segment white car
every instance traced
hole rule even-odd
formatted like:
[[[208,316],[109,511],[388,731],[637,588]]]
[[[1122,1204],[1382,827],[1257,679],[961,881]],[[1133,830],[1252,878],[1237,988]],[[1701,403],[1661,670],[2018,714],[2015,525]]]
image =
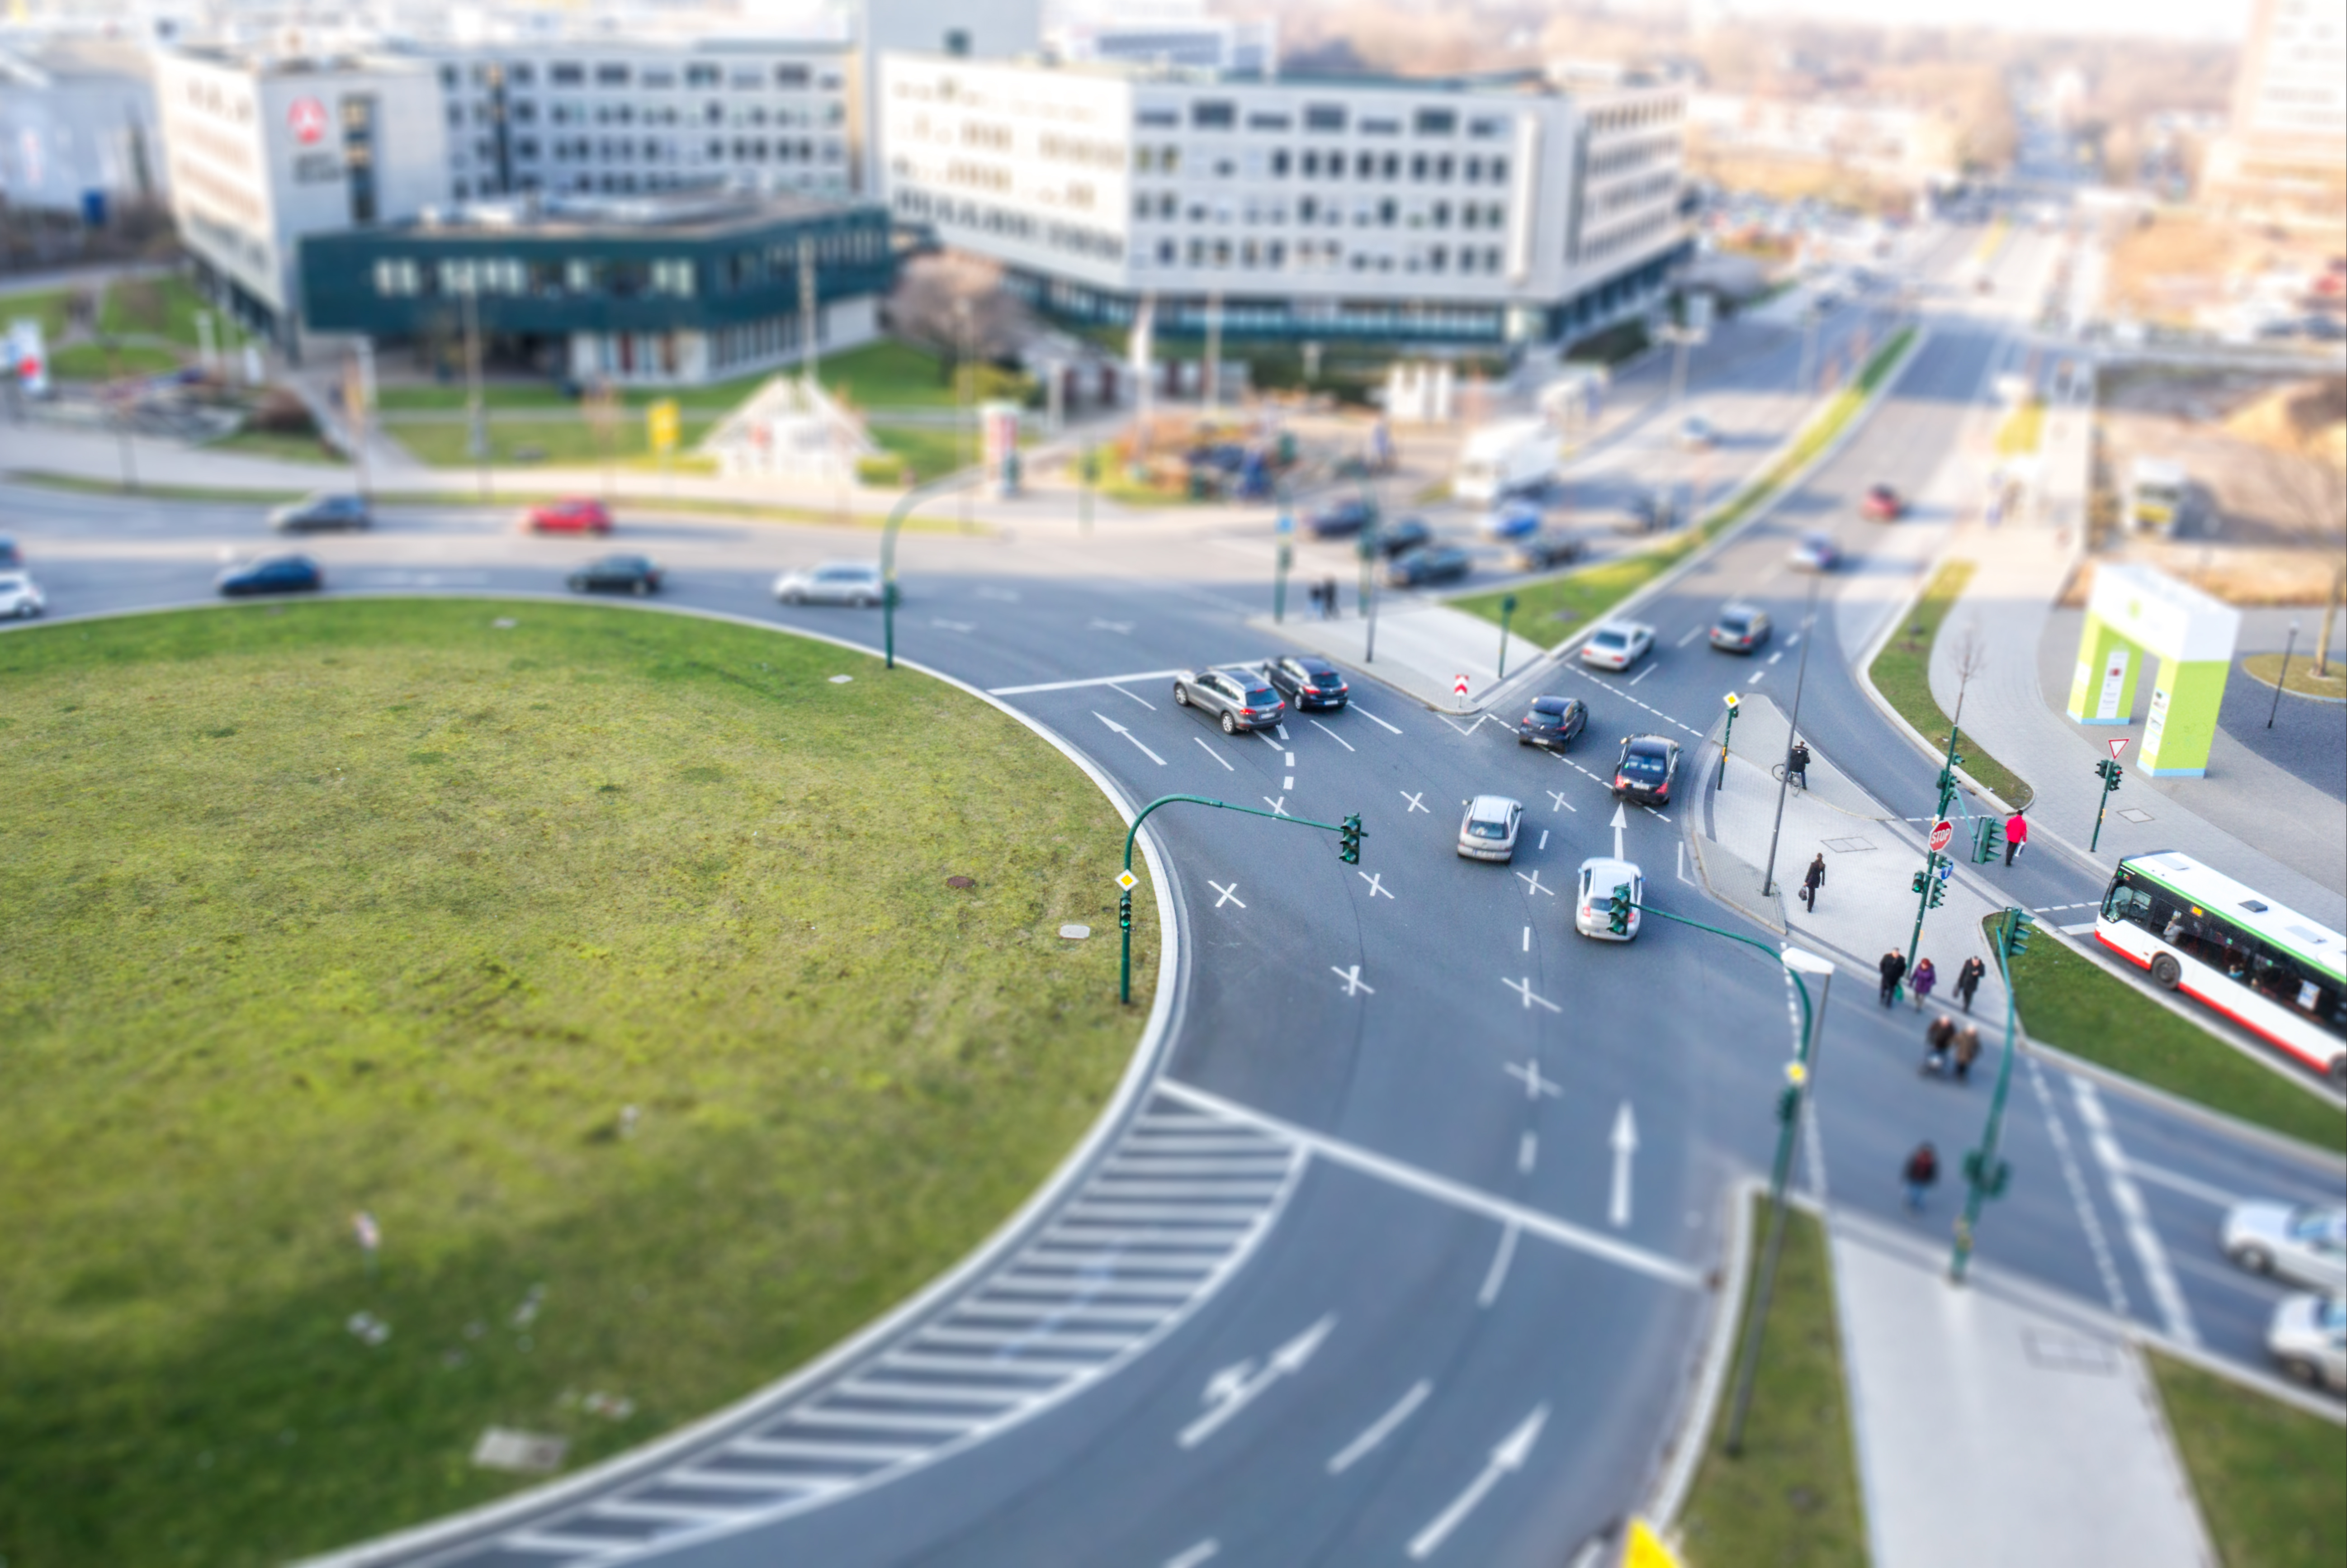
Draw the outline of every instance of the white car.
[[[1574,906],[1575,927],[1582,935],[1603,940],[1628,941],[1635,937],[1639,930],[1644,895],[1643,873],[1636,864],[1606,856],[1587,858],[1580,867]],[[1617,932],[1611,927],[1611,903],[1616,887],[1628,886],[1631,905],[1626,931]]]
[[[776,600],[786,604],[814,603],[848,605],[865,609],[880,606],[885,589],[878,566],[863,562],[825,562],[810,569],[784,571],[773,586]]]
[[[1653,628],[1637,622],[1610,621],[1600,625],[1582,646],[1579,656],[1585,664],[1618,671],[1628,671],[1652,649],[1655,636]]]
[[[1501,862],[1511,861],[1515,848],[1523,808],[1519,801],[1497,795],[1479,795],[1468,804],[1460,832],[1456,853],[1462,857]]]
[[[2277,1306],[2267,1334],[2267,1348],[2284,1373],[2295,1380],[2312,1387],[2326,1386],[2347,1391],[2347,1299],[2313,1293],[2296,1293],[2283,1298]]]
[[[1829,572],[1836,569],[1841,559],[1838,545],[1831,535],[1821,532],[1809,532],[1802,535],[1788,553],[1788,563],[1795,570]]]
[[[1678,445],[1684,449],[1694,451],[1704,451],[1711,449],[1717,444],[1718,436],[1717,430],[1709,422],[1697,415],[1689,415],[1680,423],[1677,436]]]
[[[0,572],[0,617],[27,619],[42,615],[46,609],[46,596],[28,574],[21,572]]]
[[[2274,1202],[2247,1202],[2232,1206],[2224,1218],[2220,1242],[2227,1255],[2240,1267],[2335,1296],[2347,1296],[2347,1208],[2299,1206]]]

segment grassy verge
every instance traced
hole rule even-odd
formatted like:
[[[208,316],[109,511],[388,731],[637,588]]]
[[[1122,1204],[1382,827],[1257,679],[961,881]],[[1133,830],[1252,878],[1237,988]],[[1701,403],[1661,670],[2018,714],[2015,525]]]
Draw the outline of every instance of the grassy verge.
[[[487,423],[491,463],[502,466],[525,461],[520,453],[535,452],[527,461],[569,466],[593,465],[603,461],[604,446],[582,412],[576,410],[542,418],[494,415]],[[474,465],[468,425],[457,420],[405,421],[393,415],[383,421],[382,429],[424,464],[460,469]],[[650,446],[646,422],[640,416],[625,416],[613,422],[610,448],[614,460],[632,467],[658,465],[658,457]],[[680,455],[704,437],[717,422],[713,417],[680,414]]]
[[[2021,1020],[2032,1038],[2168,1092],[2332,1152],[2347,1152],[2347,1114],[2254,1061],[2056,942],[2039,939],[2014,964],[2015,1002]]]
[[[1116,1081],[1144,1011],[1114,1005],[1115,941],[1061,939],[1063,919],[1110,931],[1122,823],[1082,774],[1010,718],[938,683],[820,643],[706,620],[544,602],[323,601],[36,628],[0,641],[0,794],[10,802],[0,873],[0,1547],[11,1563],[280,1563],[515,1489],[466,1457],[489,1423],[565,1436],[575,1468],[690,1419],[801,1363],[913,1289],[982,1237],[1079,1137]],[[381,1223],[379,1267],[351,1239],[359,1210]],[[1153,951],[1153,903],[1142,897],[1136,949]]]
[[[875,444],[903,461],[910,468],[916,484],[927,483],[952,474],[976,458],[976,446],[958,429],[948,427],[873,424],[867,430]]]
[[[349,462],[316,435],[298,435],[247,428],[204,446],[206,452],[224,453],[283,461],[346,467]]]
[[[826,388],[864,408],[954,406],[956,400],[952,385],[942,377],[936,356],[907,344],[882,340],[821,360],[818,378]],[[732,409],[782,370],[768,370],[702,386],[624,389],[617,394],[621,406],[638,413],[653,402],[673,398],[683,411],[720,415]],[[495,412],[576,411],[580,405],[559,385],[545,381],[488,382],[484,386],[484,405]],[[460,379],[446,384],[383,386],[377,405],[384,413],[462,411],[467,405],[467,392]]]
[[[2332,660],[2327,675],[2317,676],[2314,660],[2308,654],[2299,654],[2290,658],[2285,690],[2299,694],[2347,701],[2347,661]],[[2283,678],[2281,653],[2266,653],[2249,656],[2242,661],[2242,668],[2251,677],[2270,688]]]
[[[122,344],[109,352],[103,344],[85,341],[51,351],[49,370],[59,380],[100,381],[123,376],[146,376],[164,374],[179,368],[180,357],[169,350],[138,344]]]
[[[1929,674],[1932,648],[1951,608],[1961,596],[1975,568],[1972,561],[1945,562],[1931,580],[1908,619],[1907,625],[1882,648],[1869,671],[1877,690],[1916,731],[1944,749],[1950,722],[1932,692]],[[2016,808],[2027,805],[2034,795],[2028,784],[1992,756],[1969,734],[1960,743],[1965,772]]]
[[[1694,1568],[1866,1568],[1865,1532],[1824,1232],[1818,1219],[1791,1213],[1741,1456],[1730,1457],[1720,1447],[1727,1412],[1722,1410],[1680,1520],[1684,1557]],[[1756,1238],[1768,1223],[1765,1201],[1753,1200]]]
[[[143,334],[161,338],[193,353],[201,347],[196,323],[199,313],[212,308],[186,280],[177,276],[120,278],[108,283],[98,314],[99,331],[119,334]],[[214,310],[216,330],[219,326],[219,313]]]
[[[0,294],[0,328],[15,320],[31,319],[40,322],[46,343],[53,343],[68,328],[69,302],[76,290],[57,288]]]
[[[1698,526],[1649,550],[1569,573],[1450,600],[1451,605],[1497,624],[1501,620],[1501,600],[1512,593],[1519,600],[1515,625],[1535,639],[1553,623],[1574,624],[1598,618],[1746,518],[1774,495],[1842,432],[1906,353],[1913,330],[1902,327],[1871,356],[1856,382],[1836,394],[1802,430],[1794,442],[1725,504],[1706,516]]]
[[[1995,437],[1995,450],[2000,457],[2011,457],[2036,453],[2041,448],[2045,409],[2043,401],[2033,398],[2010,411],[2000,425]]]
[[[2218,1553],[2228,1568],[2327,1568],[2347,1559],[2347,1430],[2154,1351],[2149,1358],[2173,1433]]]
[[[274,505],[301,498],[306,492],[292,490],[141,484],[137,487],[139,495],[156,499],[233,504]],[[115,496],[124,493],[119,483],[84,476],[51,473],[40,470],[18,469],[7,471],[8,481],[68,493]]]

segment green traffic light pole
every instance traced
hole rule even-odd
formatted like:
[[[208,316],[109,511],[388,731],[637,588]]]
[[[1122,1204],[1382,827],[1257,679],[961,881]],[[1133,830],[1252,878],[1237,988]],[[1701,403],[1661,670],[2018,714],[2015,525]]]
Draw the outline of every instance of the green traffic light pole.
[[[1762,941],[1648,906],[1633,905],[1645,913],[1719,936],[1768,954],[1791,978],[1801,1007],[1802,1029],[1795,1060],[1787,1067],[1788,1086],[1779,1101],[1780,1132],[1772,1164],[1770,1184],[1771,1219],[1759,1276],[1742,1335],[1745,1351],[1724,1448],[1730,1456],[1739,1455],[1780,1257],[1787,1214],[1785,1197],[1801,1115],[1814,1075],[1823,1004],[1829,991],[1832,964],[1800,948],[1774,949]],[[1822,978],[1819,995],[1814,1009],[1801,972],[1805,969]]]
[[[1285,600],[1288,578],[1293,560],[1292,544],[1294,528],[1291,492],[1283,479],[1277,486],[1276,497],[1277,515],[1276,525],[1275,601],[1274,611],[1276,624],[1284,622]]]
[[[2012,958],[2025,948],[2033,919],[2024,910],[2009,907],[2004,911],[1995,945],[2001,974],[2007,994],[2005,1037],[1998,1073],[1979,1147],[1966,1155],[1963,1165],[1967,1183],[1966,1208],[1956,1223],[1949,1274],[1952,1283],[1963,1284],[1972,1252],[1976,1225],[1985,1201],[2002,1194],[2011,1170],[1996,1154],[2015,1048],[2015,1008],[2010,967]]]
[[[1518,604],[1517,597],[1512,593],[1504,596],[1501,602],[1501,635],[1495,683],[1503,682],[1505,676],[1507,647],[1511,619]]]
[[[2120,765],[2115,758],[2100,762],[2096,765],[2096,771],[2104,782],[2099,794],[2096,818],[2090,843],[2090,856],[2096,853],[2110,795],[2119,787],[2121,776]]]
[[[1731,691],[1724,697],[1727,717],[1715,786],[1716,790],[1724,788],[1726,764],[1728,756],[1734,722],[1739,711],[1740,702],[1737,694]]]
[[[1357,814],[1342,824],[1332,824],[1228,803],[1213,798],[1176,793],[1153,799],[1136,815],[1128,831],[1121,884],[1120,919],[1122,944],[1120,1004],[1131,1004],[1131,886],[1133,848],[1139,827],[1159,807],[1176,803],[1195,804],[1217,809],[1226,809],[1339,834],[1351,856],[1348,864],[1358,862],[1358,841],[1367,835]]]
[[[894,670],[894,613],[897,599],[894,565],[896,541],[902,526],[915,507],[928,500],[974,486],[983,480],[982,471],[966,470],[908,491],[891,510],[884,525],[881,542],[882,601],[884,612],[884,661],[886,668]]]
[[[1928,849],[1928,838],[1923,886],[1919,891],[1919,906],[1907,951],[1911,967],[1920,948],[1920,935],[1927,909],[1932,906],[1933,886],[1942,856],[1938,851]],[[1957,785],[1953,769],[1962,760],[1955,750],[1961,728],[1952,723],[1946,754],[1939,779],[1940,794],[1934,822],[1946,819]],[[1954,857],[1949,856],[1946,860],[1952,866]]]

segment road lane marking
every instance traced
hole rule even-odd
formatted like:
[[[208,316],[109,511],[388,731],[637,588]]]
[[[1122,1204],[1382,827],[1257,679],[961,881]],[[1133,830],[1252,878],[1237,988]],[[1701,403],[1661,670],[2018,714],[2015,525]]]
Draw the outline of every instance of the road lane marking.
[[[1548,794],[1556,806],[1567,812],[1576,814],[1578,809],[1567,802],[1562,792],[1549,791],[1544,793]]]
[[[1125,695],[1153,712],[1156,711],[1155,704],[1150,702],[1114,682],[1108,682],[1110,689],[1117,691],[1121,694]]]
[[[1285,752],[1285,748],[1279,740],[1269,733],[1260,730],[1253,730],[1248,733],[1261,740],[1276,751]],[[1293,765],[1292,757],[1288,757],[1289,765]]]
[[[1691,886],[1699,886],[1694,879],[1687,876],[1686,870],[1686,844],[1683,839],[1678,842],[1677,848],[1676,871],[1677,879]]]
[[[1646,668],[1630,681],[1627,684],[1634,686],[1641,682],[1653,672],[1657,666],[1650,662]]]
[[[1399,792],[1409,804],[1405,815],[1412,811],[1431,813],[1422,804],[1422,791],[1416,794],[1405,791]]]
[[[1548,841],[1550,830],[1543,828],[1535,849],[1544,851]]]
[[[1503,979],[1503,986],[1518,992],[1523,1000],[1524,1010],[1528,1010],[1536,1004],[1553,1012],[1561,1012],[1561,1007],[1532,992],[1528,978],[1519,980]]]
[[[1293,774],[1283,775],[1283,791],[1288,791],[1295,789],[1295,779]]]
[[[1112,621],[1095,618],[1090,623],[1089,630],[1104,630],[1122,635],[1129,635],[1136,623],[1128,621]]]
[[[1383,889],[1381,883],[1381,873],[1374,875],[1364,872],[1358,873],[1369,886],[1371,898],[1381,895],[1392,900],[1395,897],[1389,890]]]
[[[1287,768],[1294,768],[1296,764],[1294,752],[1285,752],[1284,756],[1284,765]]]
[[[1518,1153],[1518,1168],[1521,1174],[1531,1174],[1536,1162],[1538,1143],[1537,1134],[1529,1130],[1521,1134]]]
[[[1122,735],[1133,744],[1159,766],[1166,765],[1164,760],[1147,746],[1124,725],[1094,710],[1095,717],[1113,732]]]
[[[1358,749],[1353,747],[1334,731],[1316,719],[1307,721],[1334,740],[1350,753]]]
[[[1421,1378],[1389,1410],[1327,1460],[1327,1469],[1330,1476],[1340,1474],[1376,1448],[1408,1419],[1430,1394],[1432,1387],[1430,1380]]]
[[[1235,772],[1235,766],[1220,756],[1219,753],[1202,737],[1194,736],[1194,740],[1206,751],[1207,754],[1229,771]]]
[[[1312,1155],[1457,1208],[1521,1226],[1528,1234],[1609,1261],[1661,1282],[1691,1290],[1703,1288],[1702,1272],[1677,1260],[1616,1239],[1351,1143],[1313,1131],[1176,1080],[1159,1079],[1157,1092],[1226,1121],[1247,1125],[1289,1142]]]
[[[2090,1145],[2104,1169],[2106,1189],[2122,1219],[2130,1244],[2170,1337],[2196,1348],[2201,1341],[2163,1245],[2149,1221],[2147,1211],[2112,1129],[2095,1084],[2083,1078],[2072,1078],[2071,1086],[2080,1118],[2086,1126]]]
[[[2125,1284],[2072,1147],[2067,1131],[2057,1112],[2038,1061],[2033,1056],[2024,1058],[2050,1135],[2059,1165],[2113,1310],[2123,1317],[2132,1315]]]
[[[1783,651],[1779,650],[1770,655],[1768,663],[1772,666],[1778,662],[1783,658]]]
[[[1526,953],[1530,951],[1532,938],[1532,927],[1528,924],[1522,928],[1522,950]]]
[[[2229,1209],[2242,1201],[2239,1196],[2178,1173],[2129,1157],[2127,1169],[2137,1179],[2198,1200],[2220,1209]]]
[[[1336,974],[1345,982],[1347,989],[1345,994],[1348,997],[1363,993],[1374,995],[1376,989],[1359,978],[1359,965],[1356,964],[1341,969],[1332,964],[1331,972]]]
[[[1112,686],[1121,682],[1174,679],[1185,673],[1182,669],[1135,672],[1096,678],[1010,686],[989,690],[989,695],[1004,696],[1056,692],[1100,686]]]
[[[1179,1447],[1192,1449],[1216,1431],[1281,1379],[1300,1371],[1333,1327],[1337,1317],[1331,1312],[1275,1350],[1258,1372],[1252,1358],[1220,1370],[1209,1381],[1204,1398],[1212,1408],[1177,1435]]]
[[[1504,1227],[1497,1248],[1477,1296],[1478,1307],[1488,1309],[1496,1299],[1502,1286],[1515,1250],[1521,1228],[1512,1224]]]
[[[931,625],[935,628],[946,630],[958,633],[966,634],[975,630],[976,627],[974,623],[933,619]]]
[[[1674,646],[1677,648],[1683,648],[1705,631],[1705,627],[1699,623],[1676,641]]]
[[[1545,886],[1541,883],[1538,869],[1529,875],[1520,872],[1515,873],[1519,879],[1526,881],[1528,894],[1539,893],[1553,897],[1556,896],[1554,890]]]
[[[1397,735],[1404,733],[1395,726],[1360,708],[1355,702],[1352,706],[1352,711],[1359,713],[1365,718]]]
[[[1510,1075],[1519,1078],[1526,1085],[1527,1100],[1536,1100],[1542,1094],[1552,1097],[1561,1097],[1561,1087],[1541,1075],[1536,1061],[1529,1060],[1523,1064],[1509,1063],[1503,1070]]]
[[[1285,818],[1288,815],[1284,809],[1284,795],[1276,799],[1266,795],[1262,797],[1271,808],[1274,815]]]
[[[1216,1540],[1210,1538],[1200,1542],[1168,1560],[1163,1568],[1197,1568],[1218,1554],[1220,1546]]]
[[[1208,886],[1216,890],[1219,896],[1214,907],[1220,908],[1225,904],[1236,904],[1242,910],[1248,907],[1235,897],[1235,882],[1226,886],[1208,879]]]
[[[1765,678],[1767,671],[1764,670],[1754,673],[1747,684],[1749,686],[1758,686]]]
[[[1421,1561],[1433,1553],[1503,1477],[1522,1468],[1547,1418],[1548,1406],[1543,1402],[1492,1450],[1487,1463],[1476,1479],[1409,1543],[1408,1553],[1413,1560]]]
[[[1635,1119],[1630,1102],[1626,1099],[1622,1102],[1609,1140],[1614,1160],[1608,1210],[1608,1223],[1615,1229],[1625,1229],[1630,1223],[1632,1211],[1632,1166],[1638,1142]]]

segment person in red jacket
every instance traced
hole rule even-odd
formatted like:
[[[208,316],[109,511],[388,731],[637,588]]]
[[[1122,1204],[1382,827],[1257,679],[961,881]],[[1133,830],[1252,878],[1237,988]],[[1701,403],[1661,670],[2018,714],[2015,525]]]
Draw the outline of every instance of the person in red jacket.
[[[2006,842],[2004,864],[2009,867],[2013,865],[2017,855],[2026,845],[2028,829],[2024,812],[2016,811],[2008,818],[2004,830]]]

